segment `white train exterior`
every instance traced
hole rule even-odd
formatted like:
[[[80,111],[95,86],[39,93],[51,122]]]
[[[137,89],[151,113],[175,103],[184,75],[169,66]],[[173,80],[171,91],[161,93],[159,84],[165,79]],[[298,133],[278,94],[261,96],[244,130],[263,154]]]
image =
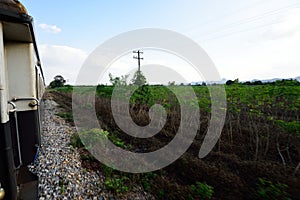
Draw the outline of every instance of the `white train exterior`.
[[[24,7],[16,0],[0,0],[0,112],[1,116],[0,133],[0,199],[14,200],[17,199],[37,199],[37,188],[38,184],[37,177],[28,171],[27,165],[33,162],[37,153],[40,144],[41,100],[43,97],[45,86],[43,72],[35,38],[33,23],[32,17],[28,15]]]

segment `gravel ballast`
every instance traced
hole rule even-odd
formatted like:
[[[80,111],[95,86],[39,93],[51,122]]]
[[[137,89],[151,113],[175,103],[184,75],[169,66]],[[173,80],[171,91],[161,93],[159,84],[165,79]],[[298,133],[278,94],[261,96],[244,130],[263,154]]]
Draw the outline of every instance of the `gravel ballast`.
[[[60,111],[57,103],[50,98],[47,98],[44,102],[44,115],[42,123],[41,147],[39,150],[37,158],[33,164],[29,166],[29,169],[39,177],[39,200],[59,199],[86,200],[94,200],[133,199],[137,200],[148,199],[154,199],[154,197],[143,190],[141,186],[137,186],[135,190],[122,195],[115,196],[109,191],[105,190],[104,184],[105,178],[100,171],[90,170],[82,167],[81,162],[80,153],[77,148],[73,148],[70,144],[70,140],[72,136],[76,131],[76,128],[65,122],[65,120],[55,114]]]
[[[57,104],[51,100],[45,100],[44,113],[44,119],[42,123],[42,144],[36,161],[29,167],[31,171],[38,175],[39,179],[39,199],[90,199],[94,200],[99,199],[104,199],[104,196],[100,195],[102,190],[99,183],[103,182],[103,177],[94,171],[88,171],[81,167],[81,162],[79,152],[70,145],[70,139],[74,131],[76,131],[74,127],[72,127],[59,117],[54,114],[57,112]]]

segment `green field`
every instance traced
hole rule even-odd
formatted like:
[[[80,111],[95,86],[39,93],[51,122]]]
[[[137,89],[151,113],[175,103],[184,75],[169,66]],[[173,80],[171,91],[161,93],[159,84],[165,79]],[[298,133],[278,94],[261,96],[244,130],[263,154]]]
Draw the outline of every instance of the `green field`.
[[[179,126],[180,120],[180,105],[172,90],[185,96],[188,87],[192,87],[197,97],[197,102],[190,100],[187,94],[185,104],[192,109],[199,105],[200,111],[200,127],[194,142],[185,154],[178,160],[166,168],[149,175],[134,176],[112,170],[109,175],[123,181],[127,191],[117,190],[112,178],[108,178],[108,189],[118,193],[127,192],[134,188],[126,178],[132,179],[143,185],[144,189],[150,192],[158,199],[176,199],[179,195],[183,199],[287,199],[299,199],[300,187],[300,125],[299,121],[300,109],[300,87],[297,81],[278,81],[274,83],[254,85],[238,83],[224,86],[226,91],[227,99],[226,119],[221,137],[212,152],[203,159],[198,159],[198,153],[209,124],[211,113],[211,101],[209,91],[206,86],[144,86],[135,91],[130,99],[130,113],[134,121],[139,125],[147,125],[149,121],[148,111],[152,104],[162,104],[166,110],[168,115],[166,124],[159,134],[151,138],[144,140],[131,138],[116,125],[113,119],[110,106],[110,100],[114,86],[99,85],[95,87],[79,87],[81,99],[85,99],[93,90],[96,94],[95,105],[99,122],[106,131],[106,136],[120,147],[131,151],[146,152],[157,150],[171,141]],[[72,99],[73,86],[66,86],[49,91],[56,101],[69,112],[71,112],[70,103]],[[99,168],[107,169],[99,163]],[[118,98],[123,99],[123,95],[119,94]],[[130,91],[130,86],[126,86]]]

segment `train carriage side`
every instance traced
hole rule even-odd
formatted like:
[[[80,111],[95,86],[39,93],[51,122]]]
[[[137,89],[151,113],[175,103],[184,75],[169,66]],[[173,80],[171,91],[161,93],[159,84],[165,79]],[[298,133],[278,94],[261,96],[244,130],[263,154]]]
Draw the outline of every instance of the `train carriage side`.
[[[41,100],[43,96],[45,87],[43,73],[34,34],[32,18],[24,12],[20,12],[12,9],[3,9],[0,1],[0,110],[1,114],[0,137],[0,198],[5,193],[4,199],[14,200],[15,199],[37,199],[37,177],[29,172],[27,165],[32,163],[38,150],[40,143],[40,124],[41,118],[40,114],[41,104]]]

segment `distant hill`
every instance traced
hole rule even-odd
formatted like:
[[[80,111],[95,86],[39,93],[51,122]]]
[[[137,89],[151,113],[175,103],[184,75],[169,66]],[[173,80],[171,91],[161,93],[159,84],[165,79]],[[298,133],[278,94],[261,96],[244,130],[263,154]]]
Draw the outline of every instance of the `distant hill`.
[[[295,78],[275,78],[271,79],[259,80],[264,83],[269,82],[274,82],[278,80],[289,79],[294,79],[295,81],[295,79],[300,82],[300,76],[299,76]],[[258,79],[257,79],[255,79],[250,82],[259,81]]]
[[[299,82],[300,82],[300,76],[293,78],[280,78],[264,79],[262,80],[258,79],[254,79],[249,82],[261,81],[262,83],[273,82],[280,80],[287,79],[292,79],[296,80],[295,79]],[[216,84],[225,84],[227,80],[227,79],[224,78],[220,81],[208,81],[205,83],[209,85]],[[202,81],[198,81],[200,82],[192,82],[189,84],[194,85],[200,85],[204,82]],[[244,82],[248,82],[246,81],[241,81]]]
[[[263,80],[255,79],[250,82],[259,81],[260,81],[264,83],[269,82],[274,82],[278,80],[283,80],[280,78],[275,78],[271,79],[265,79]]]
[[[227,80],[228,79],[223,79],[225,78],[221,79],[220,81],[206,81],[206,84],[210,85],[215,84],[225,84]],[[205,81],[200,81],[198,82],[191,82],[191,85],[200,85]]]

